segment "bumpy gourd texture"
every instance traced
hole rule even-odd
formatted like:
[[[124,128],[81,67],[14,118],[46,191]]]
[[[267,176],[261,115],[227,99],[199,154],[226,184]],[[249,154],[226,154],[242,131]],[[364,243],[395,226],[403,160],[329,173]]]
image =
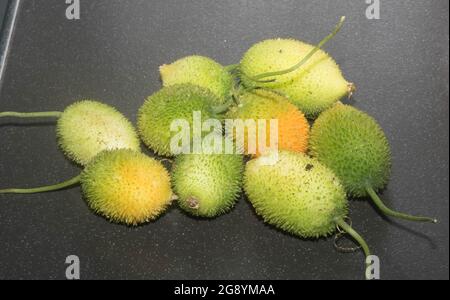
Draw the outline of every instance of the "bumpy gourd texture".
[[[139,152],[140,143],[138,136],[133,126],[122,114],[112,107],[95,101],[84,100],[73,104],[66,108],[57,123],[57,133],[59,144],[61,148],[68,158],[81,165],[86,165],[99,153],[104,150],[123,149],[131,149]]]
[[[279,76],[266,78],[263,80],[274,80],[274,82],[258,84],[265,87],[276,90],[284,94],[304,113],[309,117],[314,117],[321,112],[329,108],[340,99],[349,94],[350,85],[344,78],[337,64],[328,54],[319,49],[309,60],[305,65],[293,72]],[[312,50],[314,46],[292,39],[269,39],[256,44],[248,50],[241,62],[241,69],[244,75],[242,78],[244,85],[251,86],[256,84],[247,77],[253,77],[264,73],[284,70],[294,66]]]
[[[254,120],[257,124],[259,120],[266,120],[266,145],[270,145],[270,120],[274,119],[278,120],[278,148],[281,150],[289,150],[295,152],[306,152],[308,145],[309,133],[310,129],[309,124],[302,112],[298,110],[296,106],[292,104],[284,97],[273,92],[260,90],[260,91],[247,92],[239,97],[239,105],[231,108],[227,115],[227,118],[236,119],[241,119],[244,121],[249,119]],[[248,131],[246,127],[244,138],[244,148],[245,154],[248,154]],[[256,128],[256,141],[259,141],[258,126]],[[262,151],[258,146],[256,156],[260,155]]]
[[[209,58],[201,56],[188,56],[168,65],[164,65],[160,67],[160,72],[163,83],[165,87],[177,84],[190,83],[208,89],[218,97],[222,102],[226,102],[230,98],[233,85],[233,77],[226,71],[224,67],[213,60]]]
[[[347,203],[345,192],[339,181],[332,171],[322,165],[316,160],[310,158],[304,154],[282,151],[276,164],[272,165],[263,164],[262,157],[251,161],[247,165],[244,178],[244,189],[256,211],[266,222],[295,235],[306,238],[327,236],[336,230],[334,218],[344,218],[347,214]]]
[[[114,222],[130,225],[138,225],[153,220],[159,216],[171,202],[172,194],[169,175],[161,163],[143,154],[129,150],[119,150],[117,151],[106,151],[99,154],[84,170],[81,177],[82,189],[88,204],[92,210]]]
[[[318,118],[313,126],[310,145],[312,155],[325,165],[332,169],[341,180],[348,193],[353,196],[360,197],[367,195],[366,187],[371,187],[376,190],[384,187],[389,179],[391,166],[391,159],[389,143],[383,131],[376,121],[368,115],[350,106],[338,104],[336,106],[325,112]]]
[[[160,155],[169,156],[173,156],[170,146],[171,140],[175,133],[171,131],[171,125],[174,120],[185,120],[189,122],[191,132],[190,136],[192,141],[193,133],[193,111],[201,112],[202,121],[215,117],[210,108],[221,101],[206,89],[194,85],[184,84],[167,87],[162,89],[158,92],[149,97],[139,111],[138,116],[138,129],[141,137],[146,145]]]
[[[222,154],[192,154],[178,156],[175,162],[172,175],[175,194],[179,197],[178,202],[181,208],[192,215],[204,217],[216,217],[229,211],[234,205],[241,191],[242,180],[244,165],[242,155]]]

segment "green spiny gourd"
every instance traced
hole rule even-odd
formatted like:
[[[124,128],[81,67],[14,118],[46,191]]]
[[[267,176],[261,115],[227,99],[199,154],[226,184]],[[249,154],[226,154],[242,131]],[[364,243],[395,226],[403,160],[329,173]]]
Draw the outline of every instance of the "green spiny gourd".
[[[166,209],[173,199],[169,174],[160,162],[141,153],[128,149],[103,151],[90,161],[80,175],[68,181],[56,185],[27,189],[14,189],[0,190],[0,194],[32,194],[60,190],[81,183],[82,190],[87,203],[93,211],[115,223],[130,225],[138,225],[156,219]]]
[[[234,79],[224,66],[207,57],[195,55],[180,59],[173,63],[168,65],[164,65],[160,67],[160,72],[163,84],[166,87],[178,84],[183,84],[188,83],[200,86],[209,90],[219,99],[225,104],[231,96],[234,83]]]
[[[164,88],[149,97],[140,109],[138,119],[138,129],[141,137],[146,145],[160,155],[171,156],[174,154],[171,149],[171,141],[174,136],[173,125],[175,120],[179,120],[186,121],[190,127],[190,134],[191,140],[194,135],[193,130],[193,112],[200,112],[202,120],[205,120],[216,117],[214,110],[215,105],[220,105],[220,100],[212,94],[209,90],[190,84],[181,84]]]
[[[317,161],[302,154],[297,154],[293,152],[281,151],[278,155],[278,161],[274,164],[267,164],[261,159],[256,159],[247,163],[245,174],[245,191],[258,214],[262,216],[265,221],[295,235],[305,238],[315,238],[324,237],[334,232],[336,225],[335,219],[344,219],[348,212],[348,205],[344,189],[332,171],[322,165]]]
[[[62,112],[45,112],[29,113],[7,112],[0,113],[0,117],[39,118],[57,118],[57,136],[60,147],[68,158],[77,163],[84,166],[94,157],[99,153],[105,150],[120,149],[130,149],[139,151],[140,145],[138,136],[132,124],[119,112],[114,108],[108,105],[96,101],[84,100],[75,103],[69,106]]]
[[[366,255],[370,256],[370,252],[364,240],[344,221],[348,212],[348,203],[344,189],[339,180],[331,170],[324,166],[316,160],[309,157],[304,154],[285,151],[281,151],[269,160],[273,162],[268,164],[267,157],[262,156],[247,163],[244,178],[244,189],[250,201],[258,214],[268,223],[278,228],[302,238],[314,238],[325,237],[334,232],[338,226],[349,233],[354,239],[360,243]]]
[[[243,156],[235,154],[205,154],[187,154],[178,156],[175,161],[172,173],[174,191],[178,198],[179,206],[185,211],[195,216],[204,217],[216,217],[229,211],[234,205],[241,191],[243,171],[244,167]]]
[[[436,222],[436,220],[424,217],[416,217],[393,211],[385,206],[375,192],[384,188],[389,180],[391,167],[391,156],[389,143],[381,127],[373,118],[353,107],[337,103],[334,107],[322,113],[313,126],[310,143],[312,155],[325,165],[335,172],[340,179],[349,195],[356,197],[363,197],[370,196],[381,211],[388,215],[413,221]]]
[[[240,64],[241,79],[244,86],[248,88],[257,86],[277,91],[285,95],[309,118],[314,118],[321,112],[325,110],[344,97],[352,94],[355,89],[354,85],[345,80],[339,67],[331,57],[320,48],[339,31],[343,23],[344,17],[332,34],[327,37],[316,47],[295,39],[270,39],[257,43],[248,50],[243,57]],[[299,58],[303,58],[299,64]]]

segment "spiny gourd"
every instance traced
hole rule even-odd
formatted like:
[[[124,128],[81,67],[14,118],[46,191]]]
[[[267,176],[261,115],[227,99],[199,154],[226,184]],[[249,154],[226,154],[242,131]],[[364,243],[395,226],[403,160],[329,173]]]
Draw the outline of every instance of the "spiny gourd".
[[[364,240],[344,221],[348,212],[348,203],[344,189],[339,180],[332,171],[317,161],[303,154],[286,151],[280,151],[275,163],[267,164],[266,157],[262,156],[247,163],[244,178],[244,189],[257,214],[261,216],[266,222],[280,229],[302,238],[314,238],[325,237],[336,231],[337,226],[346,231],[357,241],[361,244],[367,257],[370,252]]]
[[[0,190],[0,194],[12,193],[23,194],[41,193],[66,188],[81,182],[82,191],[89,206],[93,211],[115,223],[130,225],[138,225],[155,219],[166,209],[173,199],[169,174],[161,163],[141,153],[128,149],[119,149],[121,150],[104,151],[97,155],[85,168],[80,175],[66,182],[52,186],[30,189],[16,189]]]
[[[210,58],[202,56],[195,55],[180,59],[173,63],[168,65],[164,65],[160,67],[160,73],[164,87],[171,86],[177,84],[183,84],[188,83],[200,86],[209,90],[224,103],[231,97],[234,80],[230,73],[226,69],[226,68]]]
[[[155,219],[167,208],[173,197],[169,174],[161,163],[143,154],[126,150],[120,150],[111,152],[102,152],[86,167],[81,176],[82,190],[90,207],[97,213],[104,216],[114,222],[123,223],[130,225],[138,225]]]
[[[296,152],[306,152],[308,146],[309,132],[310,128],[307,120],[301,111],[300,111],[284,97],[274,92],[263,90],[256,90],[249,92],[245,92],[238,97],[239,104],[231,108],[225,117],[232,119],[253,120],[258,124],[258,120],[266,120],[266,145],[270,145],[270,120],[274,119],[278,121],[278,149],[283,150],[288,150]],[[248,154],[248,131],[246,127],[244,138],[244,153]],[[256,141],[259,141],[259,127],[256,125]],[[256,155],[260,155],[262,151],[258,146],[256,150]]]
[[[119,112],[114,108],[105,104],[96,101],[84,100],[75,103],[69,106],[62,112],[46,112],[28,113],[6,112],[0,113],[0,117],[38,118],[47,117],[54,117],[58,118],[57,125],[57,136],[60,147],[67,157],[73,161],[83,166],[90,162],[91,159],[104,150],[121,149],[130,149],[139,151],[140,145],[138,136],[132,124]]]
[[[175,120],[184,120],[189,123],[191,132],[190,133],[191,141],[193,136],[193,112],[200,112],[202,120],[205,120],[216,117],[214,110],[215,105],[220,105],[220,100],[212,94],[209,90],[190,84],[181,84],[164,88],[149,97],[139,110],[138,117],[138,129],[141,137],[145,144],[159,155],[168,156],[174,156],[171,147],[171,140],[175,134],[171,130],[171,126]]]
[[[323,166],[317,161],[302,154],[296,154],[292,152],[280,151],[276,164],[266,164],[262,158],[254,159],[247,163],[244,182],[245,191],[258,214],[262,216],[266,222],[303,238],[315,238],[324,237],[334,232],[336,225],[335,219],[343,219],[347,216],[348,208],[345,192],[337,177],[327,168]]]
[[[243,156],[235,154],[203,154],[187,154],[178,156],[175,161],[173,168],[172,175],[174,192],[178,197],[179,206],[185,211],[195,216],[213,218],[225,213],[229,211],[234,205],[241,191],[243,171],[244,167]]]
[[[312,129],[310,145],[312,155],[325,165],[334,171],[341,181],[350,196],[361,197],[370,196],[381,211],[388,215],[413,221],[436,222],[436,220],[424,217],[416,217],[393,211],[385,206],[375,192],[382,189],[386,186],[390,176],[391,162],[390,145],[381,127],[373,118],[351,106],[336,103],[334,107],[321,114],[314,124]]]
[[[353,84],[345,80],[339,67],[329,55],[320,49],[331,37],[335,35],[342,25],[344,18],[333,33],[322,41],[317,47],[294,39],[268,39],[254,45],[244,55],[240,63],[241,80],[244,86],[249,87],[257,86],[275,90],[285,95],[309,118],[314,118],[321,112],[325,110],[344,97],[352,94],[355,88]],[[304,58],[299,64],[300,58]]]

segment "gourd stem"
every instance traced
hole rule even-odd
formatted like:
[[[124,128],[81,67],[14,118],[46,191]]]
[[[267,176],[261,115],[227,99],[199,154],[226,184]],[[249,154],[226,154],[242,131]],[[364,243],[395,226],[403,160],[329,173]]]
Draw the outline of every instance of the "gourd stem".
[[[16,112],[0,112],[0,118],[5,117],[27,118],[58,118],[61,116],[62,112],[54,111],[51,111],[47,112],[32,112],[28,113]]]
[[[361,247],[366,257],[366,267],[368,267],[367,256],[368,258],[371,254],[370,250],[367,244],[360,234],[355,231],[349,224],[347,224],[343,218],[336,218],[334,221],[336,224],[338,226],[353,238]]]
[[[214,114],[218,115],[223,114],[228,111],[230,107],[234,104],[234,100],[232,99],[222,104],[211,107],[211,112]]]
[[[0,194],[28,194],[43,193],[45,192],[61,190],[75,185],[79,183],[81,178],[81,174],[67,181],[57,184],[53,185],[27,189],[16,189],[16,188],[0,190]]]
[[[229,65],[224,67],[227,72],[233,72],[239,68],[240,66],[240,64],[231,64],[233,65]]]
[[[343,25],[345,21],[345,16],[343,16],[338,23],[332,33],[331,33],[326,37],[297,64],[290,68],[284,70],[272,72],[265,73],[252,77],[246,76],[251,80],[257,82],[265,83],[269,82],[273,82],[275,80],[262,80],[269,77],[279,76],[287,74],[297,70],[302,66],[318,51],[330,40],[339,32]]]
[[[367,187],[366,190],[376,206],[386,215],[393,217],[410,221],[421,222],[425,222],[438,223],[437,219],[430,218],[428,217],[414,216],[394,211],[386,206],[384,204],[372,187]]]

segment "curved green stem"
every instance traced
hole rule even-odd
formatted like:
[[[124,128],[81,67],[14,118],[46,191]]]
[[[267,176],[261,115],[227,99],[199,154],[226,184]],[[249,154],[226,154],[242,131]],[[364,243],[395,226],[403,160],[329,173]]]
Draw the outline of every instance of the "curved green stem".
[[[262,80],[265,78],[283,75],[290,73],[297,70],[302,66],[318,51],[330,40],[339,32],[343,25],[345,21],[345,16],[343,16],[338,23],[332,33],[331,33],[326,37],[312,50],[297,64],[287,69],[279,71],[265,73],[252,77],[246,76],[253,81],[263,83],[273,82],[275,79],[269,80]]]
[[[233,72],[237,70],[240,66],[240,64],[231,64],[233,65],[229,65],[224,67],[227,72]]]
[[[280,91],[271,89],[263,86],[254,86],[245,90],[246,92],[250,92],[260,90],[273,93],[285,98],[288,98],[288,96],[284,93]]]
[[[0,194],[28,194],[43,193],[45,192],[61,190],[75,185],[79,183],[81,178],[81,174],[67,181],[58,184],[47,186],[35,188],[23,189],[16,189],[16,188],[0,190]]]
[[[336,218],[334,221],[336,224],[338,226],[353,238],[361,247],[366,257],[366,267],[368,267],[367,256],[368,258],[371,254],[370,250],[367,244],[360,234],[355,231],[349,224],[347,224],[343,218]]]
[[[251,85],[242,85],[241,87],[240,85],[239,93],[245,93],[254,91],[254,90],[262,88],[262,87],[254,85],[250,86]]]
[[[428,217],[414,216],[394,211],[386,206],[384,204],[372,187],[367,187],[366,189],[368,193],[372,199],[375,205],[386,215],[393,217],[410,221],[421,222],[427,222],[436,223],[439,221],[436,219],[430,218]]]
[[[222,104],[214,106],[211,107],[211,112],[216,115],[219,115],[224,113],[228,111],[229,109],[235,102],[233,99],[230,99],[230,100]]]
[[[53,118],[58,118],[61,116],[62,112],[54,111],[50,111],[48,112],[32,112],[28,113],[16,112],[0,112],[0,118],[5,117],[28,118],[50,118],[55,117]]]

